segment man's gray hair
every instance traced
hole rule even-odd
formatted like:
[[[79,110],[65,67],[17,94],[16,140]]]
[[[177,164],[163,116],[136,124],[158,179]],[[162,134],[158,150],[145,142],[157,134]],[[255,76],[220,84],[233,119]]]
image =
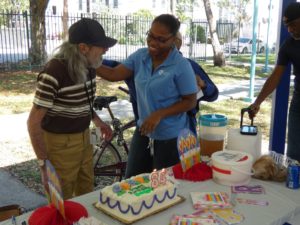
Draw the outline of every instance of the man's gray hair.
[[[77,44],[72,44],[67,41],[65,41],[59,46],[55,49],[55,52],[52,58],[66,60],[68,64],[68,70],[70,78],[76,83],[82,83],[86,81],[87,80],[88,68],[87,70],[88,64],[88,62],[86,57],[80,52]]]

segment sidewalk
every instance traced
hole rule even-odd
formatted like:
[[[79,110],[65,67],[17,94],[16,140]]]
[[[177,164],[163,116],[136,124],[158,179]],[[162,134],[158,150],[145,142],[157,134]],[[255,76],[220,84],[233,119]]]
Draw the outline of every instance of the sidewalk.
[[[26,121],[29,113],[20,113],[22,114],[5,115],[1,115],[0,118],[1,129],[0,136],[0,152],[1,150],[0,159],[0,206],[12,204],[18,204],[26,210],[26,211],[34,209],[42,205],[48,204],[46,200],[43,196],[39,195],[25,187],[20,181],[13,177],[6,171],[3,168],[13,163],[16,164],[22,163],[24,161],[30,160],[35,158],[33,151],[29,151],[30,148],[31,150],[28,134],[27,135]],[[29,146],[23,146],[23,143],[27,143]]]
[[[1,187],[0,192],[0,206],[8,205],[13,204],[17,204],[19,205],[27,211],[29,211],[41,206],[47,204],[47,199],[42,196],[37,194],[26,187],[18,180],[12,177],[9,173],[4,170],[0,168],[0,183]]]
[[[232,85],[224,84],[218,85],[219,92],[219,96],[217,100],[218,101],[220,101],[226,99],[230,99],[247,98],[249,95],[250,87],[250,81],[244,81],[246,80],[235,83],[230,84]],[[254,89],[254,93],[260,91],[266,79],[262,78],[258,78],[260,79],[255,79]]]
[[[18,204],[28,210],[36,208],[42,205],[46,204],[46,199],[43,197],[33,192],[26,187],[19,181],[12,177],[11,175],[1,168],[9,165],[13,159],[15,163],[21,163],[25,157],[27,161],[35,158],[33,151],[27,151],[32,147],[22,148],[17,144],[26,138],[29,141],[26,125],[26,121],[28,117],[28,113],[21,113],[23,114],[5,115],[0,116],[0,122],[2,129],[0,133],[0,148],[7,149],[7,146],[10,145],[10,151],[0,155],[0,206],[10,204]],[[249,91],[249,81],[242,81],[244,82],[235,83],[228,85],[218,85],[219,91],[219,97],[217,101],[226,99],[247,98]],[[133,117],[131,105],[129,101],[123,100],[119,100],[116,102],[112,103],[112,109],[116,117],[123,118]],[[261,89],[265,79],[257,79],[255,82],[255,91]],[[103,120],[108,121],[110,117],[106,110],[103,110],[98,112]],[[267,148],[268,143],[263,143],[263,148]]]

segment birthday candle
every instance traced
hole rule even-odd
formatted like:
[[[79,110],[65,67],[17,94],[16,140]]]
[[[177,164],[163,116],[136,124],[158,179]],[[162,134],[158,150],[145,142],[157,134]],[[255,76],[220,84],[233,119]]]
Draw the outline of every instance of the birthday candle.
[[[211,193],[210,195],[211,201],[216,202],[216,200],[214,196],[215,195]]]
[[[165,185],[167,180],[166,177],[166,170],[163,168],[159,173],[159,184],[161,185]]]
[[[224,200],[222,193],[220,193],[219,196],[222,202],[225,202],[225,198]]]
[[[216,200],[216,202],[220,202],[221,200],[218,194],[214,193],[214,196]]]
[[[206,193],[203,198],[204,198],[205,201],[208,201],[208,197]]]
[[[154,189],[158,187],[159,185],[159,175],[157,171],[156,170],[155,168],[154,170],[150,175],[150,180],[151,184],[150,182],[152,188]]]
[[[205,197],[207,201],[211,202],[212,200],[210,194],[206,194],[206,197]]]

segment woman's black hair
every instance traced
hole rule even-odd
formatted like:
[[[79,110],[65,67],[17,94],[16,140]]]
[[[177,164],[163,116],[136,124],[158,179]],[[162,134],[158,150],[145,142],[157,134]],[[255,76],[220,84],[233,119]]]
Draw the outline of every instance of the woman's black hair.
[[[162,24],[169,28],[170,32],[174,35],[179,31],[180,26],[180,22],[174,15],[168,14],[162,14],[156,17],[155,17],[152,23],[152,24],[157,22]]]

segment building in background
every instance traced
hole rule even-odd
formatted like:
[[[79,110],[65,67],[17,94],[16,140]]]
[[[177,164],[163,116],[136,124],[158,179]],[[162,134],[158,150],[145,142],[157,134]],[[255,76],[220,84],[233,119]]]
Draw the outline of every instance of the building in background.
[[[72,14],[80,14],[82,13],[87,14],[108,12],[120,15],[129,15],[143,9],[148,10],[154,15],[158,15],[164,13],[174,13],[179,0],[73,0],[68,2],[68,11]],[[260,1],[258,16],[258,39],[266,40],[267,35],[268,17],[268,12],[270,0],[263,1]],[[217,5],[218,0],[211,0],[213,14],[216,20],[234,22],[234,12],[222,8],[218,8]],[[186,15],[190,17],[193,20],[206,21],[206,16],[202,1],[195,1],[199,3],[188,9],[186,9]],[[275,42],[277,35],[276,31],[278,20],[278,1],[274,0],[271,2],[272,6],[271,27],[269,36],[270,38],[270,43]],[[63,0],[50,0],[46,12],[54,15],[61,14],[63,10]],[[251,37],[252,33],[252,20],[244,24],[241,29],[240,34],[241,37]],[[253,14],[253,2],[250,2],[246,11],[251,18]],[[233,4],[239,4],[239,0],[232,0]]]
[[[171,13],[170,5],[170,1],[176,2],[176,0],[117,0],[69,0],[68,5],[68,9],[70,13],[96,13],[107,12],[116,13],[122,15],[126,15],[134,13],[142,9],[146,9],[151,11],[155,15],[163,13]],[[51,13],[55,12],[57,13],[61,13],[63,9],[63,0],[50,0],[48,4],[47,13]]]

